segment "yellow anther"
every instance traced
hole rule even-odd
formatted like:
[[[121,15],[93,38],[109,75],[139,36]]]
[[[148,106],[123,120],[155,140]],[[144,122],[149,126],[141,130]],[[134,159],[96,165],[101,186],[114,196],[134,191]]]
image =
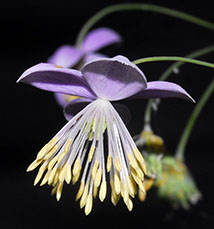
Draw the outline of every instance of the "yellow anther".
[[[113,191],[112,190],[111,196],[111,200],[114,206],[116,206],[120,198],[120,195],[118,195]]]
[[[134,189],[134,194],[136,194],[138,189],[137,190],[137,185],[131,173],[129,176],[129,178]]]
[[[91,173],[91,174],[94,179],[97,172],[97,169],[99,165],[99,161],[97,160],[96,160],[93,165]]]
[[[69,150],[72,142],[72,139],[68,139],[65,145],[64,150],[65,152],[66,150],[66,154]]]
[[[80,172],[81,168],[81,161],[79,157],[78,157],[75,162],[73,168],[73,174],[74,176]]]
[[[56,193],[56,197],[57,201],[59,201],[61,197],[63,186],[63,182],[59,182]]]
[[[129,211],[132,211],[133,207],[133,203],[131,199],[130,200],[130,196],[125,202],[126,205]]]
[[[129,193],[133,198],[135,194],[135,188],[132,181],[131,180],[129,176],[127,176],[127,184],[129,192]]]
[[[57,167],[56,165],[51,171],[49,176],[48,179],[48,184],[51,185],[54,180],[55,175],[58,168]]]
[[[43,164],[40,168],[34,182],[34,185],[36,185],[40,180],[44,172],[47,168],[47,165],[45,164]]]
[[[128,188],[127,184],[121,181],[121,194],[123,198],[124,202],[126,202],[127,201],[129,197]]]
[[[146,191],[150,189],[152,186],[154,182],[154,179],[148,179],[144,180],[144,186]]]
[[[55,64],[55,67],[59,68],[63,68],[61,65]]]
[[[69,151],[71,143],[72,143],[72,139],[68,139],[65,145],[64,150],[61,154],[60,152],[60,155],[58,157],[58,163],[61,162],[61,161],[64,157]]]
[[[47,149],[47,145],[43,146],[43,148],[38,152],[37,156],[37,160],[42,159],[45,155],[48,150]]]
[[[103,202],[106,196],[107,190],[107,185],[106,181],[102,181],[99,192],[99,198],[101,202]]]
[[[64,182],[67,170],[67,165],[64,165],[59,171],[59,178],[58,178],[60,182]]]
[[[81,180],[80,185],[78,192],[76,196],[76,202],[79,198],[80,200],[81,195],[82,196],[84,189],[84,182],[82,181]]]
[[[146,196],[146,192],[142,192],[139,188],[139,193],[138,194],[139,200],[143,202],[144,200],[145,202]]]
[[[138,184],[138,186],[141,191],[145,193],[145,191],[146,193],[145,188],[142,181],[141,180]]]
[[[87,184],[84,188],[84,190],[80,200],[80,208],[83,208],[85,205],[87,200],[88,192],[88,188]]]
[[[58,147],[57,143],[44,157],[44,160],[46,160],[50,158],[56,151]]]
[[[129,161],[130,165],[134,168],[138,168],[139,167],[136,160],[133,155],[129,153],[128,156]]]
[[[58,155],[58,157],[57,162],[60,163],[64,157],[65,157],[66,153],[64,150],[62,153]]]
[[[77,96],[74,96],[66,94],[63,94],[63,98],[66,103],[76,99],[81,97]]]
[[[48,165],[48,170],[51,170],[57,161],[58,159],[58,155],[57,155],[51,159]]]
[[[106,169],[107,167],[107,171],[108,173],[111,169],[112,165],[112,155],[108,155]]]
[[[47,183],[49,176],[51,172],[51,170],[47,171],[47,172],[44,177],[40,184],[40,186],[42,186],[46,183]]]
[[[86,215],[90,214],[91,210],[92,210],[93,200],[92,196],[93,195],[89,194],[86,201],[85,210],[84,208],[85,212],[85,216]]]
[[[144,174],[142,170],[141,171],[140,167],[139,167],[135,169],[137,173],[137,175],[143,182],[144,178]]]
[[[58,137],[55,137],[50,141],[41,149],[37,155],[37,159],[40,159],[44,157],[46,153],[48,153],[56,143],[58,141]]]
[[[57,170],[54,177],[53,181],[52,181],[51,185],[54,186],[59,182],[59,170]]]
[[[92,159],[95,151],[95,147],[96,146],[92,145],[89,152],[88,157],[89,162],[91,162]]]
[[[71,165],[67,165],[66,170],[65,180],[67,184],[69,184],[71,180],[72,176],[71,171]]]
[[[140,165],[143,170],[143,171],[146,175],[146,164],[144,159],[142,155],[138,149],[137,148],[133,148],[133,151],[136,158],[139,162]]]
[[[101,181],[102,175],[102,170],[100,167],[97,171],[96,175],[94,179],[94,185],[95,187],[99,187]]]
[[[43,160],[42,159],[38,160],[37,159],[33,161],[28,167],[26,171],[28,172],[34,170],[37,166],[41,164]]]
[[[57,190],[58,184],[57,184],[52,188],[51,193],[51,195],[55,195]]]
[[[72,184],[75,184],[78,180],[80,176],[81,170],[79,170],[79,172],[77,174],[73,176],[72,180]]]
[[[96,198],[98,191],[98,187],[94,186],[93,189],[93,197]]]
[[[120,194],[121,189],[120,178],[119,177],[115,172],[114,177],[114,189],[116,193],[116,194]]]
[[[119,157],[116,156],[115,159],[115,167],[118,171],[119,173],[122,169],[121,163]]]

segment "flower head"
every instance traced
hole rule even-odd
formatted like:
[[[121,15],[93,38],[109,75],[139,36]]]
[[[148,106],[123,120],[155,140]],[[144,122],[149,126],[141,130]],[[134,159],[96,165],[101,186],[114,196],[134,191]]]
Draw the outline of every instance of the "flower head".
[[[163,97],[178,97],[192,100],[186,91],[176,84],[172,83],[159,81],[147,82],[145,75],[140,69],[126,58],[122,56],[117,56],[113,58],[103,58],[92,61],[84,65],[81,71],[65,68],[50,64],[39,64],[32,67],[24,72],[18,81],[30,84],[38,88],[48,91],[67,94],[75,96],[80,96],[81,98],[71,101],[65,108],[65,112],[69,117],[68,123],[54,136],[52,140],[45,145],[37,155],[36,159],[28,168],[28,172],[40,165],[39,171],[34,183],[37,184],[42,178],[41,185],[47,183],[53,187],[52,193],[56,193],[57,200],[60,199],[64,182],[70,183],[71,182],[76,183],[80,177],[80,187],[76,199],[80,199],[80,208],[85,207],[85,215],[89,214],[92,211],[93,199],[99,192],[99,199],[103,202],[107,193],[107,173],[109,173],[109,178],[112,192],[111,197],[113,204],[116,204],[121,195],[128,209],[132,210],[133,204],[131,199],[135,196],[138,187],[139,191],[146,192],[143,183],[146,172],[146,166],[142,155],[138,150],[126,127],[116,109],[120,109],[122,107],[113,106],[111,102],[125,99]]]

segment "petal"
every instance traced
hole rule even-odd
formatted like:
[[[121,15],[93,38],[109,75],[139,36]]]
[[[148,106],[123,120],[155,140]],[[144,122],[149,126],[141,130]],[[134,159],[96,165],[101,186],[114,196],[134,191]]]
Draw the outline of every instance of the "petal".
[[[175,97],[190,100],[194,102],[194,99],[181,87],[177,84],[169,82],[161,81],[152,81],[147,83],[147,88],[138,93],[131,98],[160,98]]]
[[[54,52],[54,53],[50,58],[49,56],[48,63],[50,63],[60,65],[64,67],[68,67],[69,68],[75,65],[82,58],[84,53],[76,48],[69,45],[64,45],[60,47]]]
[[[122,56],[117,56],[113,58],[105,58],[89,62],[89,63],[84,66],[82,70],[83,76],[86,80],[91,88],[98,97],[100,98],[114,101],[123,99],[133,95],[147,87],[146,86],[146,79],[143,72],[135,65],[126,58]]]
[[[64,111],[64,115],[67,121],[69,121],[71,119],[80,111],[91,102],[94,101],[89,99],[83,98],[78,98],[76,99],[75,99],[70,102],[65,106]]]
[[[92,52],[97,51],[97,50],[114,43],[122,41],[121,40],[121,38],[119,34],[112,30],[107,28],[99,28],[92,31],[88,34],[83,42],[82,46],[82,50],[83,50],[86,52]]]
[[[17,81],[18,82],[22,82],[33,85],[34,86],[41,89],[53,92],[62,93],[66,94],[79,96],[89,98],[94,98],[96,97],[82,77],[82,73],[81,72],[76,70],[58,67],[54,65],[45,63],[41,63],[34,66],[26,70]]]

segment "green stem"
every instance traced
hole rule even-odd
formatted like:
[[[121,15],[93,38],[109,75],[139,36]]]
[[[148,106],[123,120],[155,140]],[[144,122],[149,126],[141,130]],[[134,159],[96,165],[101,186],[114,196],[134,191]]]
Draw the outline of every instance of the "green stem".
[[[196,58],[200,56],[204,55],[211,52],[214,52],[214,45],[211,45],[196,51],[187,55],[186,57],[189,58]],[[170,74],[174,72],[174,69],[181,67],[181,66],[186,63],[184,62],[180,62],[180,61],[173,64],[168,68],[164,72],[159,79],[159,80],[163,80],[163,81],[167,79],[168,78]]]
[[[175,159],[183,161],[184,159],[184,154],[186,145],[190,135],[193,127],[201,111],[209,98],[214,90],[214,78],[205,91],[197,104],[194,109],[188,121],[178,144],[177,149],[175,155]]]
[[[165,61],[179,61],[195,64],[207,67],[214,68],[214,64],[212,63],[207,62],[194,59],[190,58],[183,57],[171,56],[158,56],[156,57],[149,57],[143,58],[133,61],[133,63],[137,65],[138,64],[146,63],[148,62]]]
[[[109,6],[99,11],[90,18],[89,19],[83,26],[80,31],[78,37],[77,36],[76,46],[79,47],[84,39],[84,38],[90,29],[101,19],[109,14],[116,12],[123,11],[130,11],[134,10],[139,11],[150,11],[166,15],[184,20],[194,24],[196,24],[205,28],[212,30],[214,30],[214,23],[209,22],[194,16],[172,9],[165,7],[160,6],[151,4],[134,3],[130,3],[126,4],[117,4]]]
[[[189,54],[185,57],[190,58],[196,58],[203,55],[207,54],[211,52],[214,52],[214,46],[212,45],[207,47],[206,47]],[[184,62],[180,62],[180,61],[173,64],[168,68],[164,72],[160,77],[159,80],[166,80],[174,70],[174,69],[179,67],[186,63]],[[144,120],[144,125],[150,125],[151,121],[152,105],[152,99],[150,99],[147,104],[145,111]]]

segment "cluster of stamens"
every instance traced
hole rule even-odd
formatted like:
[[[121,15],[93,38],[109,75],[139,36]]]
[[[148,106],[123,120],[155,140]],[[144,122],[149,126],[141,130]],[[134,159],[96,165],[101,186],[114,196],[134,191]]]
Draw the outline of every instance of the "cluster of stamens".
[[[111,202],[116,205],[121,196],[130,212],[133,207],[132,199],[138,191],[145,194],[144,181],[144,176],[146,173],[146,168],[144,160],[141,154],[138,150],[122,120],[110,102],[105,100],[97,99],[86,107],[75,116],[57,133],[55,137],[40,150],[35,161],[28,167],[27,171],[31,171],[41,164],[41,166],[35,179],[34,186],[41,180],[40,186],[46,184],[53,186],[52,194],[56,194],[56,199],[60,201],[64,182],[68,184],[72,181],[73,184],[77,182],[81,176],[79,191],[76,196],[76,200],[80,200],[80,207],[85,209],[86,216],[91,212],[94,198],[98,195],[100,200],[104,202],[107,192],[107,182],[106,173],[109,173],[111,190]],[[104,141],[104,136],[108,137],[105,145]]]

